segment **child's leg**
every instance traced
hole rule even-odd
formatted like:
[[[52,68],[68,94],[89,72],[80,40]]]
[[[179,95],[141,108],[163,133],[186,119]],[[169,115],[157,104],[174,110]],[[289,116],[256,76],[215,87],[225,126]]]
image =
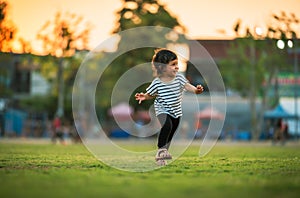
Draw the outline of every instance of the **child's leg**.
[[[174,118],[171,116],[167,114],[160,114],[158,117],[160,123],[162,127],[161,128],[158,139],[158,148],[164,148],[168,149],[171,141],[177,129],[179,124],[180,118]]]
[[[159,149],[164,148],[166,148],[166,144],[167,144],[168,137],[172,128],[172,121],[169,115],[165,114],[160,114],[159,116],[158,114],[158,119],[161,125],[161,129],[158,138],[158,145],[157,145]]]
[[[172,127],[169,135],[167,141],[167,149],[169,149],[169,147],[173,138],[174,135],[179,125],[180,121],[180,117],[178,118],[174,118],[170,116],[172,123]]]

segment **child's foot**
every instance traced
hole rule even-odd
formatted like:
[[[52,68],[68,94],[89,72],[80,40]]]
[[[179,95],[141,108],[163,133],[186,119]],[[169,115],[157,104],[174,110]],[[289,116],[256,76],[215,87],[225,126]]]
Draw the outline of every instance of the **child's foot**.
[[[157,161],[156,159],[156,164],[159,166],[163,166],[167,165],[167,161],[166,161],[163,159],[158,159]]]
[[[168,159],[172,159],[172,157],[170,153],[169,153],[167,149],[163,148],[162,149],[158,149],[157,153],[155,157],[155,159],[156,161],[161,159],[163,160]]]

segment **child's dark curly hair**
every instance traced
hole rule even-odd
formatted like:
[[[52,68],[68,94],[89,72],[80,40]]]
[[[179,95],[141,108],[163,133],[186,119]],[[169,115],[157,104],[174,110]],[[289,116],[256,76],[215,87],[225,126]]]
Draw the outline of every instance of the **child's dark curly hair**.
[[[163,48],[155,50],[155,53],[152,59],[152,63],[156,69],[157,70],[157,74],[161,75],[163,71],[167,64],[172,61],[177,59],[177,55],[173,52],[169,50]]]

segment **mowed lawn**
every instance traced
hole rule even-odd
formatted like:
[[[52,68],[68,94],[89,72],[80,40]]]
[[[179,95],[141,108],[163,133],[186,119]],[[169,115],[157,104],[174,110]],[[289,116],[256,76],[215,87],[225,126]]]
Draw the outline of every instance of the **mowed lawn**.
[[[269,143],[218,143],[209,154],[202,158],[198,156],[199,144],[193,143],[185,153],[175,161],[167,166],[153,171],[137,173],[117,170],[104,164],[97,159],[87,150],[83,144],[53,145],[49,142],[6,141],[1,139],[0,144],[0,197],[6,198],[17,197],[75,197],[137,197],[141,198],[152,197],[165,197],[254,197],[300,197],[300,143],[295,141],[284,146],[276,145]]]

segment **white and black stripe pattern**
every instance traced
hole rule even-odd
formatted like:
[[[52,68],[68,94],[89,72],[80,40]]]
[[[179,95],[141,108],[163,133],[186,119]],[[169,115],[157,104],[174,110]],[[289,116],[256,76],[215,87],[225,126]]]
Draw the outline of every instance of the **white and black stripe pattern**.
[[[155,78],[150,85],[146,90],[148,94],[152,96],[156,96],[154,103],[155,111],[157,116],[158,115],[164,113],[168,114],[175,118],[182,116],[182,110],[181,106],[182,100],[182,96],[184,89],[185,84],[188,82],[186,78],[182,75],[181,74],[177,74],[175,78],[170,82],[166,83],[161,81],[159,78]]]

